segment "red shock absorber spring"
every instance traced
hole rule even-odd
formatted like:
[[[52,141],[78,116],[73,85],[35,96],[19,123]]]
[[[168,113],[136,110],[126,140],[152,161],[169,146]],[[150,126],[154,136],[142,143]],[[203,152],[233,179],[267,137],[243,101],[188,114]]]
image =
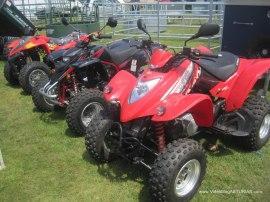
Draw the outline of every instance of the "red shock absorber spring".
[[[165,136],[164,123],[160,122],[156,122],[155,125],[155,134],[157,143],[158,151],[161,152],[165,149],[166,145]]]

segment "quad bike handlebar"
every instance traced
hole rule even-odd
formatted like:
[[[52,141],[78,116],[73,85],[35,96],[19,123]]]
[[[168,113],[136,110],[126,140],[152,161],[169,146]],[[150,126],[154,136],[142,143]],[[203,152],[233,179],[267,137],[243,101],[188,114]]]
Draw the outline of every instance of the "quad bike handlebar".
[[[112,35],[101,34],[99,31],[98,33],[96,32],[94,33],[90,33],[88,36],[88,40],[84,40],[79,42],[78,45],[79,47],[83,46],[87,46],[90,42],[94,41],[98,41],[100,39],[112,39]]]
[[[145,39],[141,40],[141,42],[137,41],[137,43],[131,44],[129,45],[137,48],[139,49],[146,50],[147,50],[151,52],[152,52],[153,47],[161,48],[162,49],[166,49],[167,47],[166,45],[158,43],[153,42],[151,39]]]
[[[220,57],[220,55],[210,54],[203,53],[199,50],[198,49],[194,49],[192,52],[195,56],[200,57],[212,58],[216,58]]]

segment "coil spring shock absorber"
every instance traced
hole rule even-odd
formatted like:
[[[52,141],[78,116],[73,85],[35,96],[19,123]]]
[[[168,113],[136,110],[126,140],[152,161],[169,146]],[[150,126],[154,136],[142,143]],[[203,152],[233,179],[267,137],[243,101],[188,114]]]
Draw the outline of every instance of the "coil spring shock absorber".
[[[165,136],[164,123],[160,122],[156,122],[154,123],[155,127],[155,132],[156,140],[159,153],[160,152],[162,152],[165,148],[166,145]]]
[[[74,91],[77,95],[78,91],[78,88],[77,83],[75,77],[75,75],[73,75],[71,77],[72,79],[73,89],[74,87]]]

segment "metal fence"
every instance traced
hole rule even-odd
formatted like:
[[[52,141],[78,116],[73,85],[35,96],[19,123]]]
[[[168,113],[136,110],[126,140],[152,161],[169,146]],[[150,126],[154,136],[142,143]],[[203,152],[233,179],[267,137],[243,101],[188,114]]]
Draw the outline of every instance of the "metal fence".
[[[24,0],[19,4],[15,4],[20,11],[37,26],[44,26],[61,22],[61,17],[66,17],[72,22],[92,22],[98,20],[96,15],[97,11],[96,10],[97,6],[95,5],[90,6],[89,4],[84,4],[79,1],[59,0],[36,0],[37,3],[33,3],[33,0],[31,1]]]
[[[186,38],[187,39],[196,32],[200,25],[207,22],[211,22],[219,24],[221,28],[220,34],[210,38],[204,38],[198,42],[203,42],[213,49],[218,49],[220,46],[223,25],[224,7],[223,1],[215,2],[211,0],[208,2],[185,2],[187,1],[179,2],[172,2],[140,3],[132,3],[118,4],[114,3],[108,4],[99,4],[99,10],[101,22],[105,23],[107,18],[110,16],[114,16],[118,19],[119,25],[111,32],[117,37],[121,38],[134,37],[144,37],[143,33],[137,29],[136,24],[137,19],[141,18],[145,21],[149,31],[154,39],[160,42],[163,42],[169,45],[173,48],[180,48]]]
[[[176,2],[165,2],[143,3],[115,3],[115,1],[103,0],[86,5],[81,3],[76,5],[69,3],[65,4],[50,0],[50,5],[41,4],[29,5],[18,5],[18,8],[22,10],[33,22],[40,25],[42,19],[44,24],[50,23],[43,16],[63,16],[63,14],[71,19],[81,20],[90,19],[94,9],[98,8],[98,14],[101,25],[106,23],[108,17],[113,16],[118,19],[118,26],[112,30],[107,30],[108,33],[112,33],[116,39],[120,38],[139,37],[145,37],[143,33],[137,29],[136,21],[141,18],[145,21],[149,31],[153,39],[160,42],[168,45],[172,48],[181,48],[182,42],[196,32],[200,25],[207,22],[211,22],[219,24],[221,28],[221,31],[219,35],[209,38],[200,39],[199,42],[203,43],[214,49],[219,49],[222,36],[224,9],[224,2],[221,0],[209,0],[208,2],[200,0],[193,2],[179,0]]]

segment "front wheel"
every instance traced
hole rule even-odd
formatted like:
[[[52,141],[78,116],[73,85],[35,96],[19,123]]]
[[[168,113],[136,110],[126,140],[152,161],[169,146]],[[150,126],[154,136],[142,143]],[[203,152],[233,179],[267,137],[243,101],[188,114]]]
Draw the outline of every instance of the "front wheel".
[[[32,61],[34,62],[27,63],[25,66],[24,65],[20,71],[19,76],[19,82],[25,92],[29,94],[31,93],[32,89],[36,84],[37,86],[37,82],[42,79],[46,79],[48,80],[49,71],[50,69],[45,63],[36,61]]]
[[[4,68],[4,76],[6,80],[7,80],[9,84],[14,85],[15,85],[19,84],[17,76],[14,71],[12,65],[11,65],[7,62],[6,61]]]
[[[117,124],[112,122],[113,121],[105,117],[100,113],[97,114],[95,114],[93,118],[90,122],[88,126],[86,131],[85,142],[86,148],[91,157],[93,157],[96,161],[103,162],[108,162],[113,160],[117,156],[119,145],[119,128]]]
[[[43,79],[39,81],[38,81],[36,86],[33,87],[32,92],[32,99],[35,106],[39,111],[44,112],[49,112],[54,110],[55,106],[49,99],[44,97],[39,91],[41,88],[45,86],[45,85],[48,81],[48,79]]]
[[[150,173],[150,190],[153,201],[188,201],[192,198],[199,188],[205,174],[206,170],[206,156],[202,148],[199,143],[193,140],[189,139],[179,139],[168,144],[166,148],[157,158]]]
[[[69,128],[76,134],[81,135],[86,133],[86,128],[93,118],[94,115],[105,109],[106,105],[106,103],[104,99],[103,100],[102,92],[98,90],[88,89],[90,90],[84,90],[78,93],[76,96],[72,98],[67,108],[66,113],[66,120]]]

